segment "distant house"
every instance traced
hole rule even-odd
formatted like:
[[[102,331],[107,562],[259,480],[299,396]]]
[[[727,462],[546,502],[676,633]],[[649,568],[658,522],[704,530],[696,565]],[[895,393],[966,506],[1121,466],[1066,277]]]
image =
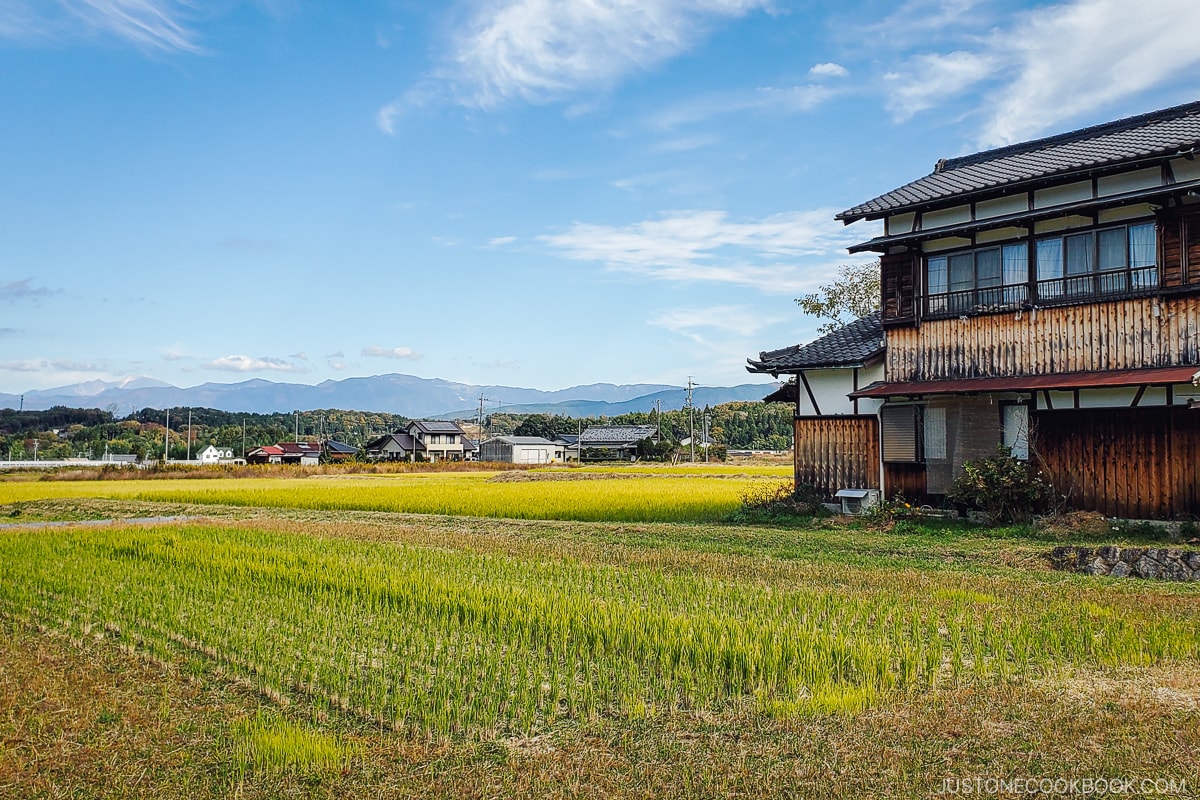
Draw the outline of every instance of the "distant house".
[[[314,466],[318,464],[322,451],[321,444],[309,442],[282,442],[275,445],[282,450],[282,462],[286,464],[290,463],[305,466]]]
[[[414,461],[418,455],[424,458],[425,447],[419,440],[406,432],[398,432],[385,435],[372,440],[365,445],[364,449],[367,457],[373,460],[394,461]]]
[[[219,448],[211,444],[196,453],[194,460],[201,464],[206,465],[224,463],[233,463],[235,459],[233,450],[229,448]]]
[[[603,425],[590,427],[584,430],[578,441],[582,460],[631,460],[636,457],[637,442],[658,437],[658,428],[653,425]]]
[[[322,445],[322,451],[327,460],[334,462],[346,461],[351,459],[356,456],[359,451],[356,447],[333,440],[326,440]]]
[[[579,434],[557,434],[553,440],[556,445],[560,445],[563,449],[564,461],[579,460]]]
[[[246,454],[246,462],[253,464],[275,463],[296,464],[305,466],[318,465],[321,453],[321,445],[307,442],[282,442],[272,446],[264,446],[252,449]]]
[[[462,461],[468,459],[470,451],[465,431],[457,422],[437,420],[413,420],[406,425],[405,432],[416,439],[423,447],[426,458],[431,461],[445,460],[450,461]]]
[[[748,359],[747,371],[778,376],[790,375],[792,379],[764,399],[768,402],[788,402],[794,405],[794,459],[796,484],[813,486],[830,499],[841,489],[880,489],[880,475],[878,418],[879,400],[852,398],[853,392],[883,379],[885,347],[880,312],[875,312],[809,343],[760,353],[758,359]]]
[[[282,463],[283,449],[272,445],[267,445],[251,449],[246,455],[246,461],[250,464],[273,464]]]
[[[528,464],[560,463],[565,460],[565,447],[542,437],[528,436],[499,436],[483,441],[479,448],[479,461]]]

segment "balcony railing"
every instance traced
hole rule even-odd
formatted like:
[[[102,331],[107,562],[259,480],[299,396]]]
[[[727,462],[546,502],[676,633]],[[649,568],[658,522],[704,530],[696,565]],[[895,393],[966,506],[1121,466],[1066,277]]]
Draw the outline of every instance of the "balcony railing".
[[[1026,307],[1076,304],[1095,300],[1151,294],[1158,290],[1158,266],[1115,270],[1037,281],[1032,283],[982,288],[928,295],[923,300],[924,317],[959,316],[1019,309]]]

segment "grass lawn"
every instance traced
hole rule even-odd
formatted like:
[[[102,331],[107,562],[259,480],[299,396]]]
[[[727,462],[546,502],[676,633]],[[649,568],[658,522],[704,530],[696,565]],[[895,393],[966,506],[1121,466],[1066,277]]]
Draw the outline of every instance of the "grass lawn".
[[[863,797],[927,797],[974,779],[1149,779],[1158,796],[1195,796],[1200,789],[1200,586],[1080,577],[1048,571],[1040,557],[1058,542],[1030,531],[906,525],[886,531],[842,524],[797,528],[686,522],[501,519],[338,508],[260,507],[118,497],[2,495],[0,520],[9,523],[180,515],[185,521],[132,526],[0,528],[0,797]]]

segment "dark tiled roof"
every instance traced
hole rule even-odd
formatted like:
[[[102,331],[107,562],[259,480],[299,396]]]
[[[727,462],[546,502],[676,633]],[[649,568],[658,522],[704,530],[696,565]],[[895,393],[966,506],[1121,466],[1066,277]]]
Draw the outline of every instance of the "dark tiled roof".
[[[632,444],[655,435],[658,429],[653,425],[631,425],[627,426],[592,426],[584,430],[579,442],[585,446],[608,446]]]
[[[838,214],[835,218],[848,223],[861,219],[917,208],[960,195],[976,193],[1046,177],[1118,165],[1143,159],[1189,153],[1200,141],[1200,101],[1050,137],[938,162],[933,173]]]
[[[880,311],[876,311],[806,345],[796,345],[778,350],[761,352],[758,360],[747,359],[749,372],[774,374],[794,372],[803,369],[860,365],[884,350]]]
[[[415,450],[419,451],[426,449],[423,443],[419,440],[407,433],[400,432],[385,435],[377,438],[366,444],[365,448],[369,451],[378,451],[385,447],[389,440],[393,441],[401,448],[407,452]]]
[[[279,442],[276,446],[286,455],[295,455],[320,454],[322,448],[319,444],[307,442]]]
[[[335,440],[328,440],[324,442],[324,446],[327,452],[342,454],[353,454],[358,452],[358,448]]]

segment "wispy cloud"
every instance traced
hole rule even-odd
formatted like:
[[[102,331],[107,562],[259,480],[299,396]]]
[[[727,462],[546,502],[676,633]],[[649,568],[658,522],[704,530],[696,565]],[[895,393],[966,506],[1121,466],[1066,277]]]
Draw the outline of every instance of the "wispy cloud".
[[[672,105],[656,113],[649,121],[652,127],[664,130],[670,130],[725,115],[752,113],[781,114],[798,114],[812,111],[831,99],[841,94],[844,90],[821,84],[802,84],[788,87],[762,87],[742,91],[707,94]]]
[[[200,52],[196,34],[188,25],[188,17],[194,14],[196,5],[188,0],[60,0],[52,3],[23,0],[8,0],[0,10],[0,36],[11,39],[38,39],[54,41],[85,37],[107,36],[124,40],[146,50]]]
[[[701,343],[705,341],[704,331],[711,331],[743,337],[752,336],[762,330],[781,321],[780,318],[762,314],[760,310],[738,305],[720,305],[705,307],[686,307],[667,310],[648,320],[648,324],[678,333]]]
[[[1191,72],[1200,64],[1200,49],[1196,48],[1195,31],[1200,29],[1200,5],[1192,0],[1081,0],[1025,16],[1011,32],[1000,39],[1002,45],[1013,56],[1015,78],[988,100],[992,112],[984,126],[981,141],[989,145],[1017,141],[1042,132],[1055,123],[1081,115]],[[1191,89],[1199,83],[1193,78]]]
[[[243,355],[228,355],[205,362],[202,366],[208,369],[235,372],[252,372],[269,371],[291,373],[305,372],[307,368],[282,358],[272,357],[265,357],[255,358]]]
[[[1146,91],[1193,75],[1200,60],[1193,33],[1200,25],[1200,5],[1192,0],[1070,0],[1002,18],[989,16],[995,9],[977,0],[917,0],[896,11],[892,28],[880,23],[902,58],[887,74],[883,85],[888,109],[900,122],[927,109],[958,103],[960,115],[981,119],[976,145],[988,147],[1024,140]],[[969,91],[978,95],[964,104],[962,98]],[[1188,88],[1194,91],[1200,81],[1193,80]]]
[[[27,359],[19,360],[0,361],[0,370],[16,372],[55,372],[78,373],[105,373],[108,369],[95,363],[73,361],[69,359]]]
[[[494,237],[488,240],[488,246],[493,247],[498,247],[510,244],[516,241],[516,236],[500,236],[498,237]]]
[[[915,56],[907,65],[907,71],[889,73],[883,77],[893,88],[887,95],[887,106],[897,121],[903,121],[920,112],[953,99],[980,82],[993,76],[1002,63],[998,56],[990,53],[976,53],[957,51],[945,54],[931,54]]]
[[[683,211],[621,227],[577,223],[564,233],[543,236],[538,239],[567,258],[604,264],[610,269],[626,271],[661,280],[725,283],[753,287],[769,293],[787,293],[812,287],[830,263],[842,257],[845,247],[863,236],[863,230],[848,231],[832,221],[834,209],[819,209],[811,211],[781,213],[763,219],[734,221],[723,211]]]
[[[375,346],[368,346],[361,349],[361,355],[367,357],[383,358],[405,360],[418,360],[422,358],[422,354],[415,351],[408,347],[401,347],[387,348]]]
[[[13,302],[23,300],[38,299],[56,294],[60,291],[40,286],[35,286],[31,277],[20,280],[0,283],[0,301]]]
[[[3,327],[5,328],[0,328],[0,336],[5,336],[14,335],[19,332],[19,329],[7,327]]]
[[[428,81],[412,88],[405,97],[379,110],[376,123],[386,132],[393,133],[397,121],[407,108],[425,106],[445,96],[464,106],[489,109],[512,102],[545,103],[566,99],[579,92],[605,90],[631,75],[648,70],[690,49],[720,22],[772,7],[774,0],[643,0],[637,4],[621,0],[497,0],[476,3],[453,37],[444,66]]]

